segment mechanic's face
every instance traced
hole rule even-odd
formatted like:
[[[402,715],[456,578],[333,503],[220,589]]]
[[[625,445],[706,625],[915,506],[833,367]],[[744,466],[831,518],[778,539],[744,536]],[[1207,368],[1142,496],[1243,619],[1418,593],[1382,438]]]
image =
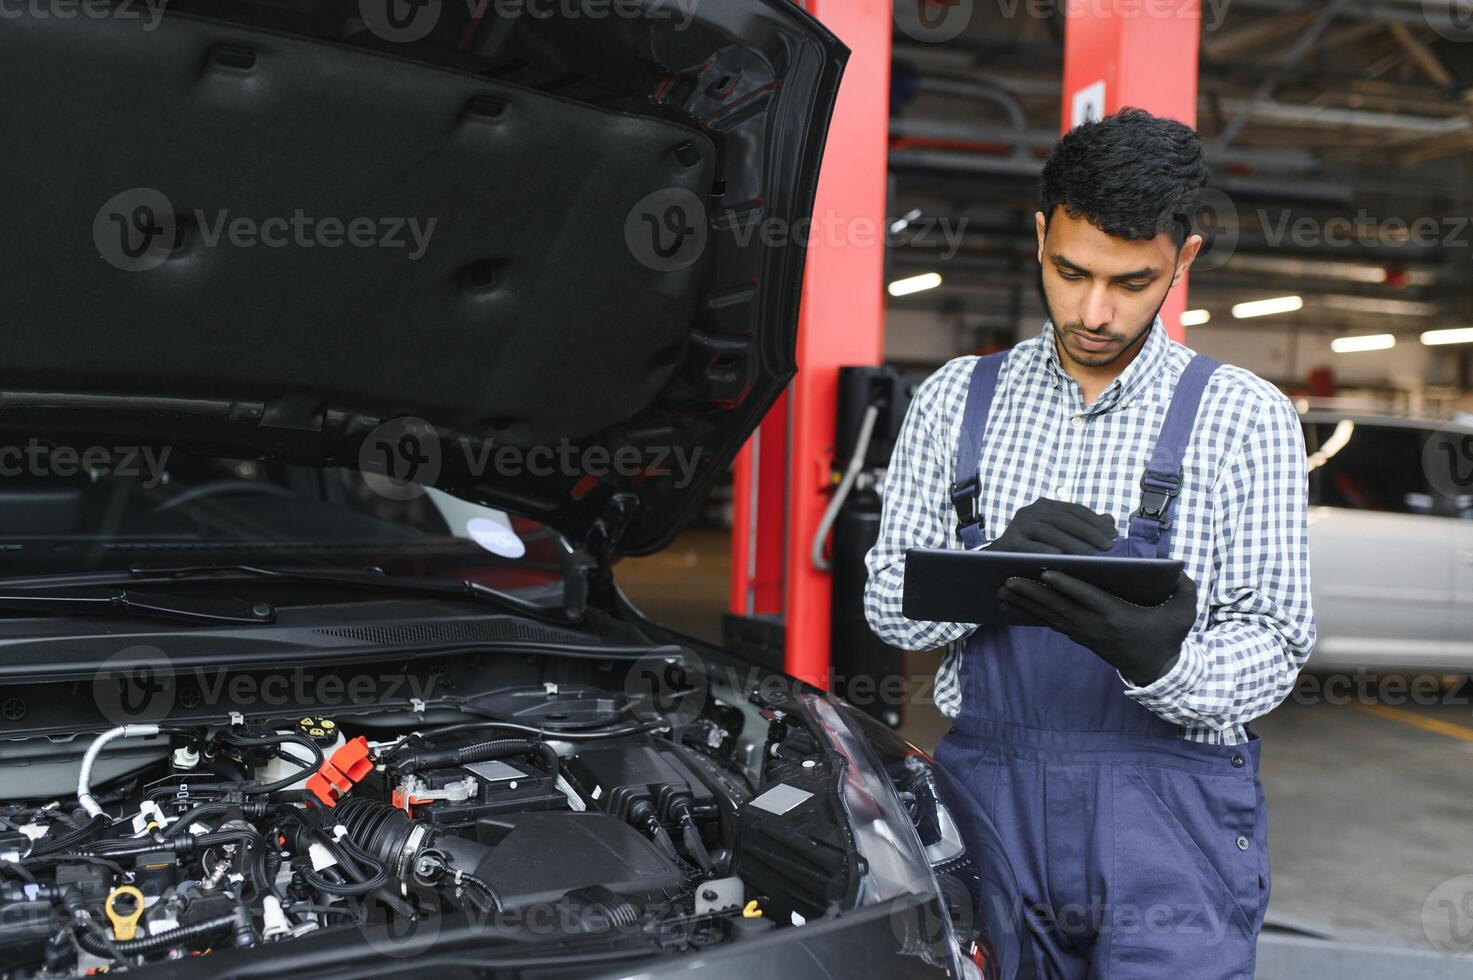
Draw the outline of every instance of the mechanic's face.
[[[1173,285],[1187,270],[1202,244],[1201,235],[1190,235],[1179,253],[1171,236],[1163,231],[1150,240],[1134,241],[1109,236],[1082,217],[1074,218],[1059,206],[1045,230],[1044,214],[1036,213],[1042,287],[1048,314],[1054,325],[1061,357],[1087,368],[1105,368],[1138,351]]]

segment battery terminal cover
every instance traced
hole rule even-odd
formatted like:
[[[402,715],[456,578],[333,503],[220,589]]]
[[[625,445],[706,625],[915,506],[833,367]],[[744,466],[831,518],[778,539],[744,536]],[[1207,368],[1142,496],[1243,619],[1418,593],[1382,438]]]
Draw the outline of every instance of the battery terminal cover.
[[[391,796],[392,805],[412,815],[412,807],[438,801],[461,803],[477,798],[482,785],[474,775],[468,775],[462,780],[450,783],[438,789],[431,788],[424,779],[412,774],[406,777],[403,783],[393,789]]]

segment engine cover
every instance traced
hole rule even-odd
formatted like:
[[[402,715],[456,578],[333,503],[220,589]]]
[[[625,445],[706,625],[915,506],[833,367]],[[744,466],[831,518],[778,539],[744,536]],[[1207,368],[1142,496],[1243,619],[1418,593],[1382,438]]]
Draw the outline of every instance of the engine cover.
[[[678,893],[685,882],[681,871],[638,831],[613,817],[598,813],[568,811],[521,813],[480,819],[475,826],[478,841],[491,847],[475,874],[494,883],[503,902],[510,909],[555,902],[570,890],[600,885],[619,895],[636,900],[660,900]]]

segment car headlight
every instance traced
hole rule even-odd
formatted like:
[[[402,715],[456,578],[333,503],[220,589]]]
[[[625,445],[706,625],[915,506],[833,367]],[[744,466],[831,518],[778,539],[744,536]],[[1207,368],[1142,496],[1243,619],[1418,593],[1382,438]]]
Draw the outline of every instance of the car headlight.
[[[829,696],[809,694],[800,698],[813,720],[846,763],[841,779],[842,797],[865,868],[859,894],[860,904],[892,903],[891,923],[906,951],[963,977],[990,978],[998,976],[998,962],[982,926],[982,879],[937,788],[937,773],[930,758],[883,726]]]

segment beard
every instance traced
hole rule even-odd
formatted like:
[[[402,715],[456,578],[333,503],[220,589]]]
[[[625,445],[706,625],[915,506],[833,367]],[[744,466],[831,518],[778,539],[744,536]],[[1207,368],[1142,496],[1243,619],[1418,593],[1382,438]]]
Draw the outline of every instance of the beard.
[[[1042,265],[1038,270],[1037,287],[1048,318],[1054,327],[1056,347],[1061,356],[1078,365],[1089,368],[1107,367],[1139,349],[1152,327],[1170,292],[1169,288],[1163,295],[1156,308],[1143,323],[1128,331],[1094,331],[1086,329],[1081,322],[1063,323],[1055,317],[1044,286]],[[1088,338],[1106,342],[1100,350],[1089,350],[1079,346],[1071,346],[1068,341],[1071,336]]]

